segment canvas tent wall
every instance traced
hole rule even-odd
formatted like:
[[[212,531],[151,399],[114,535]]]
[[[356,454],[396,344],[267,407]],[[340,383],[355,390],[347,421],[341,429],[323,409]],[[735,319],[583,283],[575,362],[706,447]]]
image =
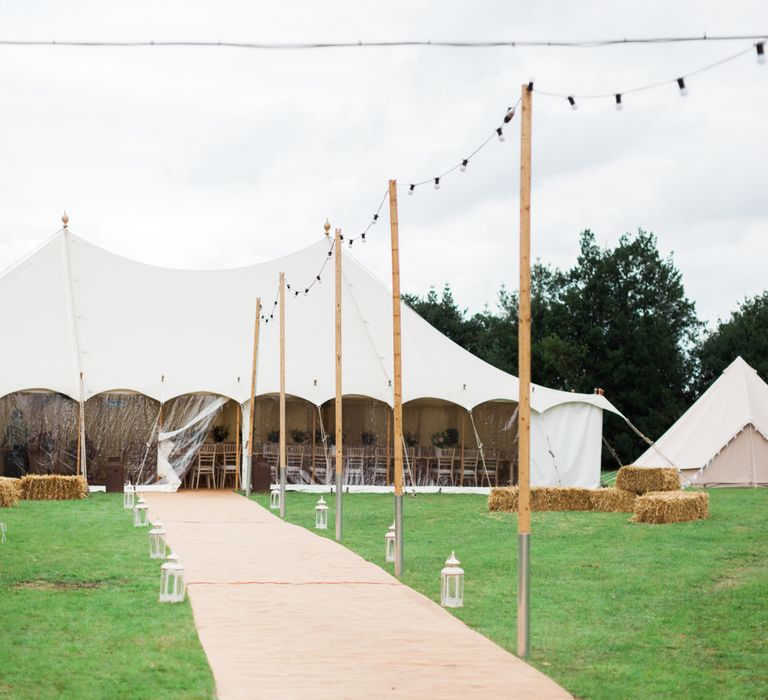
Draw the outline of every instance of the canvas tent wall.
[[[0,276],[0,324],[5,328],[25,328],[25,333],[0,346],[0,396],[40,385],[80,401],[117,388],[136,392],[164,404],[178,395],[201,392],[232,398],[243,406],[243,426],[248,424],[254,305],[258,295],[264,304],[257,384],[258,395],[276,394],[280,388],[277,318],[271,319],[279,272],[284,271],[291,289],[286,302],[286,391],[318,407],[334,397],[334,293],[330,265],[323,270],[321,284],[315,278],[322,264],[332,253],[328,238],[288,256],[238,269],[203,271],[160,268],[116,256],[64,230]],[[470,411],[487,401],[518,401],[518,379],[488,364],[451,342],[407,307],[403,305],[403,400],[436,399],[450,402]],[[618,411],[602,396],[561,392],[537,386],[532,389],[533,484],[598,485],[602,410]],[[392,406],[391,294],[388,290],[344,250],[343,297],[344,395],[366,397]]]
[[[698,486],[768,486],[768,386],[741,357],[737,357],[720,376],[662,437],[635,462],[638,466],[675,466],[679,468],[685,482]]]

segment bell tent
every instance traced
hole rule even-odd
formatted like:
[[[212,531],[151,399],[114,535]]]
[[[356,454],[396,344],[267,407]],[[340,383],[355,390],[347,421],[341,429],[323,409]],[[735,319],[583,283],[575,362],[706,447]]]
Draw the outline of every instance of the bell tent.
[[[680,469],[683,482],[696,486],[768,486],[768,385],[758,375],[756,371],[739,356],[725,369],[721,375],[657,442],[634,463],[639,466],[674,466]]]

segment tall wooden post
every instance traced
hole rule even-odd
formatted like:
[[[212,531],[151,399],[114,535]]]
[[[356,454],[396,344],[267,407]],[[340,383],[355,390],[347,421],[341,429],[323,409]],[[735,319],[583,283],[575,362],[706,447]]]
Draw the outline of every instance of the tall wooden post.
[[[252,357],[252,369],[248,434],[246,442],[246,459],[245,482],[244,486],[247,498],[251,496],[253,457],[253,441],[255,421],[255,403],[260,326],[261,308],[261,300],[259,296],[256,300]]]
[[[336,228],[334,245],[335,255],[335,391],[335,450],[336,454],[335,463],[336,513],[336,540],[341,542],[343,533],[343,496],[342,491],[343,463],[342,386],[342,266],[341,230]]]
[[[77,474],[83,476],[87,479],[87,446],[85,428],[85,417],[84,412],[85,406],[83,376],[82,370],[79,374],[80,384],[79,418],[78,435],[78,453]]]
[[[399,239],[396,180],[389,180],[389,191],[392,270],[393,330],[393,395],[393,416],[395,519],[395,575],[401,578],[403,571],[403,440],[402,417],[402,373],[401,328],[400,272],[399,259]]]
[[[531,169],[532,86],[522,85],[520,184],[520,265],[518,346],[519,362],[519,430],[518,449],[519,483],[518,536],[518,580],[517,639],[518,657],[527,658],[529,654],[530,608],[530,536],[531,522],[530,499],[530,438],[531,416],[530,400],[531,378],[531,286],[530,231]]]
[[[236,431],[235,435],[236,447],[236,460],[235,483],[235,491],[239,490],[241,475],[240,471],[241,469],[241,438],[242,416],[242,406],[238,401],[236,404]]]
[[[284,519],[286,511],[286,499],[285,495],[287,478],[286,461],[286,434],[285,381],[285,274],[281,272],[279,278],[279,315],[280,337],[280,386],[279,409],[279,467],[280,489],[280,517]]]
[[[387,431],[386,442],[386,468],[387,472],[386,479],[386,485],[388,486],[392,483],[391,464],[391,434],[392,430],[391,426],[392,416],[392,412],[388,405],[387,407],[387,426],[386,433]]]

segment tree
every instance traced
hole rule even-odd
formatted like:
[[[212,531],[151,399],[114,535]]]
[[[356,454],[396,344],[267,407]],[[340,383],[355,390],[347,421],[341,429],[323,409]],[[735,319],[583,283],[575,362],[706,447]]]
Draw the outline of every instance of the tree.
[[[726,321],[719,320],[716,328],[705,336],[697,352],[700,370],[696,384],[697,394],[702,393],[736,357],[740,356],[755,369],[764,380],[768,381],[768,290],[752,298],[746,298]]]

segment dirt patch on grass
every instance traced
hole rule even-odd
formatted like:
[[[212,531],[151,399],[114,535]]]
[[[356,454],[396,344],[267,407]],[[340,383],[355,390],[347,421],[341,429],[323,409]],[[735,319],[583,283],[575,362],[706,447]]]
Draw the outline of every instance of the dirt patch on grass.
[[[103,588],[107,583],[103,581],[57,581],[35,580],[33,581],[26,581],[15,584],[13,588],[17,589],[51,591],[58,591]]]

